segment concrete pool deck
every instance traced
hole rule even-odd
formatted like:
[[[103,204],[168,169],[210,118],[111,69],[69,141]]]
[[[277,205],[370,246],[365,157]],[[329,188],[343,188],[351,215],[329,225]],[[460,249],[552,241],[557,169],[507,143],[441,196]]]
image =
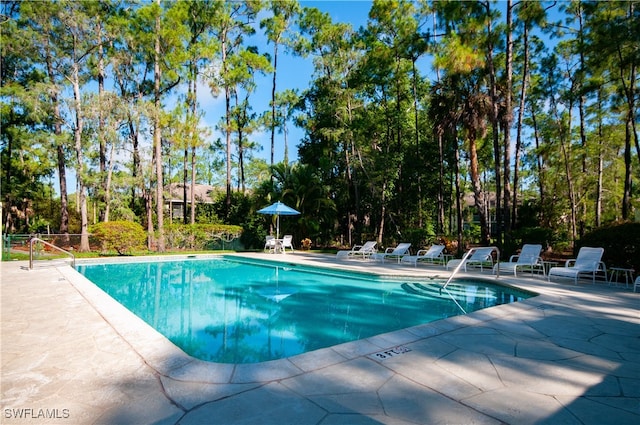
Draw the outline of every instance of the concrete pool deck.
[[[199,361],[188,356],[67,266],[41,267],[28,271],[26,262],[2,262],[1,266],[1,376],[0,423],[5,424],[346,424],[635,424],[640,423],[640,294],[625,288],[584,281],[575,287],[570,280],[548,283],[545,279],[500,277],[500,281],[542,294],[522,302],[510,304],[275,361],[250,365],[228,365]],[[444,268],[363,262],[358,260],[336,261],[334,256],[296,253],[285,255],[251,254],[255,257],[394,275],[419,276],[448,275]],[[490,274],[468,273],[489,278]]]

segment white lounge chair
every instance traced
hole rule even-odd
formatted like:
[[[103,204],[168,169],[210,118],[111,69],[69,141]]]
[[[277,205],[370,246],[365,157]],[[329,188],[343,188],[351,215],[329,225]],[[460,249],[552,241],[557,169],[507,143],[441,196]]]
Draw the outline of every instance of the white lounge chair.
[[[377,242],[375,241],[368,241],[362,245],[356,245],[350,250],[342,250],[337,252],[336,257],[340,259],[356,258],[367,259],[373,254],[377,252],[376,246]]]
[[[544,276],[544,268],[540,254],[542,250],[542,245],[538,244],[524,244],[520,253],[516,255],[511,255],[509,262],[502,262],[495,265],[493,269],[494,275],[498,272],[502,273],[503,272],[513,273],[514,276],[517,276],[517,269],[523,270],[522,269],[528,270],[532,272],[536,271],[540,272],[541,271]]]
[[[578,253],[577,258],[567,260],[564,267],[552,267],[549,271],[547,278],[550,281],[551,276],[555,276],[574,279],[574,284],[577,284],[580,275],[592,275],[593,284],[595,284],[596,275],[601,272],[606,278],[607,274],[605,265],[601,260],[604,250],[601,246],[596,248],[590,247],[582,247]]]
[[[372,259],[377,260],[384,262],[386,258],[387,259],[395,259],[399,264],[404,255],[409,255],[409,249],[412,243],[400,243],[394,248],[387,248],[384,253],[378,253],[372,254]]]
[[[640,276],[638,276],[634,282],[633,289],[634,294],[636,292],[636,288],[640,287]]]
[[[446,246],[442,245],[432,245],[429,249],[425,250],[419,250],[416,255],[406,255],[402,257],[402,262],[412,264],[417,267],[418,262],[435,263],[440,261],[444,265],[444,258],[443,252]]]
[[[276,240],[275,236],[267,235],[265,239],[264,251],[275,252],[276,246]]]
[[[286,251],[288,247],[293,253],[294,249],[292,241],[293,239],[292,235],[284,235],[281,246],[283,252],[287,252]]]
[[[492,254],[495,249],[494,247],[482,247],[480,248],[473,248],[474,250],[470,257],[466,259],[463,265],[465,271],[467,271],[467,266],[471,264],[475,265],[480,267],[480,271],[483,271],[484,267],[490,262],[492,268],[494,263]],[[458,266],[463,260],[461,259],[454,259],[447,262],[446,269],[454,268]]]

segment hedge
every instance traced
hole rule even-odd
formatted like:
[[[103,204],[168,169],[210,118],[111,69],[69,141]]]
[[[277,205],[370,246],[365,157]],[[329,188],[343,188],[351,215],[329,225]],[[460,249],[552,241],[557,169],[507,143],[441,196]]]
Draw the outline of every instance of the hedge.
[[[90,231],[92,235],[100,244],[103,251],[115,250],[120,255],[131,254],[133,250],[144,249],[147,236],[145,231],[142,226],[137,223],[128,221],[111,221],[109,222],[102,222],[91,226]]]
[[[628,222],[626,223],[610,225],[601,227],[589,233],[584,235],[576,245],[576,250],[584,246],[604,248],[603,260],[607,267],[621,267],[633,269],[637,272],[640,271],[640,223],[634,223]]]

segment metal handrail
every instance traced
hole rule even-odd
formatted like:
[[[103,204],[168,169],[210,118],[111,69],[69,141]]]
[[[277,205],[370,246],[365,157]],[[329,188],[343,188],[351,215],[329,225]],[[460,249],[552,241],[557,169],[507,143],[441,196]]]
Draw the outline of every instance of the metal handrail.
[[[476,248],[472,248],[466,252],[460,262],[455,268],[445,283],[442,287],[442,289],[446,289],[447,286],[460,269],[460,268],[464,266],[468,257],[477,250]],[[491,248],[497,252],[497,263],[499,263],[500,257],[500,252],[498,248],[494,246],[487,248]],[[496,278],[499,278],[499,266],[496,272]]]
[[[71,253],[59,247],[37,237],[34,237],[29,240],[29,270],[33,269],[33,246],[35,241],[40,242],[47,246],[57,250],[71,257],[72,261],[72,265],[75,269],[75,256]]]

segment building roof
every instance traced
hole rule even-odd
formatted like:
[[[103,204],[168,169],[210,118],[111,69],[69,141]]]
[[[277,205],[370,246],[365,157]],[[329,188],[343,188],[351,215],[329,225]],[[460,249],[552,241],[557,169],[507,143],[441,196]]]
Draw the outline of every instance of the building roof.
[[[194,187],[195,198],[196,202],[208,204],[214,202],[215,197],[221,190],[220,188],[213,186],[201,184],[195,184]],[[171,183],[165,186],[165,190],[166,202],[183,202],[183,190],[184,186],[183,183]],[[191,196],[191,185],[187,183],[187,202],[190,202]]]
[[[463,203],[465,207],[475,207],[476,203],[475,194],[472,192],[466,192],[463,197]],[[496,203],[496,196],[495,192],[485,192],[485,202],[488,202],[489,207],[491,208],[495,207]]]

